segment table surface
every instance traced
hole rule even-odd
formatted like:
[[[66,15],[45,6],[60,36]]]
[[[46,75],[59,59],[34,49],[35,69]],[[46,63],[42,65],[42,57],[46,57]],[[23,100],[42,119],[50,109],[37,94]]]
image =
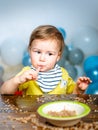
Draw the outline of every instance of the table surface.
[[[78,130],[79,130],[83,129],[88,130],[91,128],[93,130],[98,130],[98,95],[75,95],[71,94],[73,95],[51,95],[33,96],[26,96],[8,95],[0,95],[0,130],[38,130],[43,130],[41,129],[48,130],[77,130],[78,127]],[[55,101],[58,100],[74,100],[79,101],[85,103],[90,106],[91,110],[90,114],[83,118],[81,120],[79,123],[73,126],[69,127],[62,128],[54,126],[46,122],[46,120],[39,117],[36,110],[42,104],[51,101]]]

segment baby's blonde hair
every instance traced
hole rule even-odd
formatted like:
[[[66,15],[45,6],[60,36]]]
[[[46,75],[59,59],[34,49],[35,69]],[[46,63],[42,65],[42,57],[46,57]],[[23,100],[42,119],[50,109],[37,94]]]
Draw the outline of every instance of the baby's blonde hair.
[[[34,32],[32,32],[30,37],[28,49],[30,49],[31,45],[32,45],[34,40],[39,40],[37,39],[45,40],[49,40],[47,39],[54,40],[57,42],[57,43],[60,49],[61,55],[64,47],[64,39],[61,33],[55,26],[49,25],[41,25],[43,26],[39,26],[32,31]]]

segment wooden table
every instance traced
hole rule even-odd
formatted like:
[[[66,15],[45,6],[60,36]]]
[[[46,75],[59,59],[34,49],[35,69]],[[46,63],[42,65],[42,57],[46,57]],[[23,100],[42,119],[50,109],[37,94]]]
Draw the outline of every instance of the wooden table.
[[[8,95],[0,95],[0,130],[78,130],[89,130],[91,127],[91,130],[98,130],[98,95],[52,95],[34,96],[26,96]],[[36,111],[39,106],[44,103],[51,101],[55,101],[56,100],[76,100],[87,104],[91,107],[91,111],[89,115],[81,119],[81,121],[77,124],[75,126],[62,128],[54,126],[53,126],[45,121],[45,120],[39,117]]]

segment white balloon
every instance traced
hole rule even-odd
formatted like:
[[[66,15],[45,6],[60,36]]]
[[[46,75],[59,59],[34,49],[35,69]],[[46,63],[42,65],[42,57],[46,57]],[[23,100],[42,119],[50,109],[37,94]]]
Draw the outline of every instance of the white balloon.
[[[26,45],[22,40],[15,38],[8,38],[10,39],[6,39],[1,45],[1,49],[0,47],[1,51],[1,57],[4,62],[8,65],[13,66],[20,64],[22,62],[22,58],[25,50],[26,49]]]
[[[98,30],[92,27],[86,26],[87,27],[82,27],[78,30],[76,32],[72,39],[72,43],[78,48],[82,49],[82,50],[86,56],[96,54],[98,54]]]

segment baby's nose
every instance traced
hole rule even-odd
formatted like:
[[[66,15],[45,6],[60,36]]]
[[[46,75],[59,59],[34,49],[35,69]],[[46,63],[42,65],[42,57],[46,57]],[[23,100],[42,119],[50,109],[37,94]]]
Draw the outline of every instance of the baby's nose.
[[[46,57],[45,59],[45,54],[41,54],[40,59],[40,61],[45,61]]]

